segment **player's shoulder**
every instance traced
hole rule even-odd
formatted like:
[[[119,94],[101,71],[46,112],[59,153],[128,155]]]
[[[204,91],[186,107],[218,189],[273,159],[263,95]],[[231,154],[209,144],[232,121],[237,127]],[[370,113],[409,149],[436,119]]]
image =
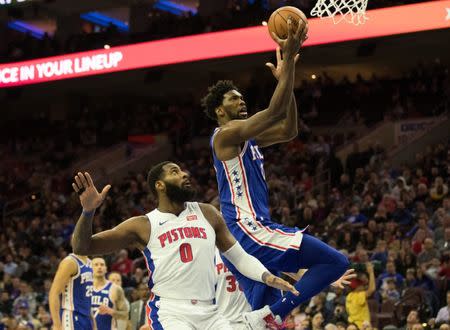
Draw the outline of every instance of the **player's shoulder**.
[[[213,228],[217,228],[218,225],[219,227],[222,221],[223,223],[223,219],[220,212],[217,208],[210,204],[206,203],[198,203],[199,206],[203,214],[206,219],[211,225]]]
[[[58,266],[58,271],[73,276],[77,274],[79,269],[77,261],[73,255],[69,255],[64,258],[61,261]]]
[[[112,295],[114,295],[116,298],[122,296],[124,292],[122,287],[112,282],[110,290]]]
[[[124,226],[136,229],[142,229],[141,225],[142,226],[146,226],[146,225],[150,226],[149,217],[146,215],[141,215],[133,217],[132,217],[124,221],[121,225]]]
[[[205,217],[211,216],[215,216],[220,213],[219,212],[218,209],[211,204],[207,203],[200,203],[199,201],[198,205]]]

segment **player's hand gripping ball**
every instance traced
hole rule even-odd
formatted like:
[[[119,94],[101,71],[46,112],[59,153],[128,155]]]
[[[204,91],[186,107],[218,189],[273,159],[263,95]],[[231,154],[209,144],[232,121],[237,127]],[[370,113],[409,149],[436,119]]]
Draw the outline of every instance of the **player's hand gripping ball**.
[[[295,7],[291,6],[285,6],[280,8],[273,12],[269,19],[268,23],[268,27],[269,31],[271,37],[274,38],[272,33],[274,33],[281,39],[287,39],[288,35],[288,18],[292,19],[293,30],[296,31],[299,24],[303,25],[302,29],[303,41],[307,39],[307,32],[308,24],[307,19],[304,13],[299,9]]]

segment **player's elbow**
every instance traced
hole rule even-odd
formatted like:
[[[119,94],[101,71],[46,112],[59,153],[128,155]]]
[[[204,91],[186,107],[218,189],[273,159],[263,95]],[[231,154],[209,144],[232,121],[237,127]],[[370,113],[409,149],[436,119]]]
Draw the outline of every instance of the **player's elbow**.
[[[294,139],[298,136],[298,130],[296,126],[295,128],[293,128],[287,132],[286,136],[286,140],[289,141],[293,140]]]
[[[72,241],[72,245],[73,253],[79,255],[85,256],[90,254],[89,251],[89,247],[86,245],[80,244],[76,242]]]

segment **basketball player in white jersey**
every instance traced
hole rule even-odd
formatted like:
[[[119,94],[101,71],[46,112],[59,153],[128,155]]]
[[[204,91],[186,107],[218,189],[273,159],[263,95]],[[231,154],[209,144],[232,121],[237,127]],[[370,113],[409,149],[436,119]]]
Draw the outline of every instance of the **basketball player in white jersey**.
[[[248,302],[243,289],[236,278],[223,262],[219,250],[216,249],[216,272],[217,276],[216,293],[216,302],[220,313],[229,320],[234,330],[244,330],[248,329],[242,316],[245,313],[252,311],[251,305]],[[351,279],[357,277],[353,269],[349,269],[339,280],[332,284],[332,286],[343,289],[345,285],[350,284]],[[292,277],[297,282],[301,276],[299,271],[297,274],[289,273],[288,275]],[[278,297],[274,296],[274,300]]]
[[[121,274],[116,271],[113,271],[108,274],[108,280],[120,287],[123,288],[122,283],[122,278]],[[117,329],[120,330],[126,330],[130,321],[129,319],[129,315],[127,315],[127,319],[121,320],[123,319],[118,319],[117,322]],[[126,295],[124,298],[127,310],[130,311],[130,303],[126,297]]]
[[[80,329],[91,330],[96,328],[91,312],[91,298],[93,286],[93,276],[90,261],[86,256],[71,254],[63,259],[60,263],[52,283],[49,294],[49,304],[54,330],[75,330]]]
[[[246,253],[228,230],[219,212],[212,205],[186,201],[193,197],[194,191],[190,183],[188,174],[181,170],[179,166],[171,162],[163,162],[153,167],[148,173],[148,181],[151,191],[158,197],[158,207],[146,215],[130,218],[114,228],[92,235],[92,221],[96,208],[100,206],[110,188],[109,184],[99,193],[88,173],[78,173],[72,186],[79,195],[83,211],[74,231],[71,245],[77,253],[100,255],[114,252],[126,248],[139,248],[145,256],[150,275],[149,284],[152,294],[147,307],[147,313],[150,328],[176,330],[211,329],[232,329],[228,321],[221,316],[213,302],[215,295],[214,287],[216,282],[214,258],[216,245],[222,253],[244,276],[276,288],[299,294],[289,283],[273,275],[255,258]]]
[[[229,320],[234,330],[245,330],[247,328],[242,317],[242,313],[248,312],[252,311],[250,304],[248,303],[243,291],[236,278],[225,265],[222,260],[219,250],[216,249],[216,272],[217,276],[216,293],[216,301],[219,311],[225,318]]]
[[[95,318],[98,330],[114,330],[118,329],[117,322],[119,319],[123,320],[127,320],[129,311],[126,304],[123,289],[105,278],[107,270],[106,264],[104,259],[100,257],[92,258],[93,280],[92,305],[92,312]]]

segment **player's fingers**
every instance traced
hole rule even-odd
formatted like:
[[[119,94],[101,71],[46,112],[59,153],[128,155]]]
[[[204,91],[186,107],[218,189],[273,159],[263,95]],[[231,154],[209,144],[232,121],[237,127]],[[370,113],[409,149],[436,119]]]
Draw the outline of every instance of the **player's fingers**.
[[[103,200],[106,196],[111,187],[111,185],[108,185],[104,187],[101,193],[102,198]]]
[[[275,32],[272,32],[273,39],[280,45],[281,43],[282,45],[283,39],[280,39]]]
[[[293,294],[298,296],[299,294],[299,293],[295,287],[288,282],[280,278],[277,278],[277,280],[282,288],[283,291],[289,291],[293,293]]]
[[[295,295],[298,296],[300,294],[297,289],[293,286],[291,284],[287,283],[287,289],[289,289],[285,291],[289,291],[291,292]]]
[[[72,182],[72,186],[74,190],[74,191],[78,193],[80,189],[78,188],[77,184],[73,183]]]
[[[271,70],[274,75],[276,70],[276,69],[274,65],[271,63],[266,63],[265,65]]]
[[[307,21],[300,18],[298,22],[298,24],[297,28],[295,32],[295,37],[297,38],[301,38],[302,41],[306,33],[307,35],[308,27]]]
[[[293,35],[295,32],[293,30],[292,18],[289,16],[287,21],[288,31],[288,39],[291,39]]]
[[[87,172],[84,173],[84,174],[86,178],[87,182],[89,186],[94,186],[93,180],[89,173]]]
[[[276,55],[277,63],[280,63],[282,60],[281,51],[280,47],[277,47],[276,50]]]
[[[297,63],[298,60],[300,55],[298,53],[294,58],[294,63]]]
[[[77,174],[74,179],[75,179],[75,182],[79,189],[82,189],[83,187],[83,185],[79,176]]]
[[[87,188],[88,186],[87,180],[86,179],[83,173],[79,172],[77,173],[79,174],[77,174],[80,179],[83,186],[83,187]]]

